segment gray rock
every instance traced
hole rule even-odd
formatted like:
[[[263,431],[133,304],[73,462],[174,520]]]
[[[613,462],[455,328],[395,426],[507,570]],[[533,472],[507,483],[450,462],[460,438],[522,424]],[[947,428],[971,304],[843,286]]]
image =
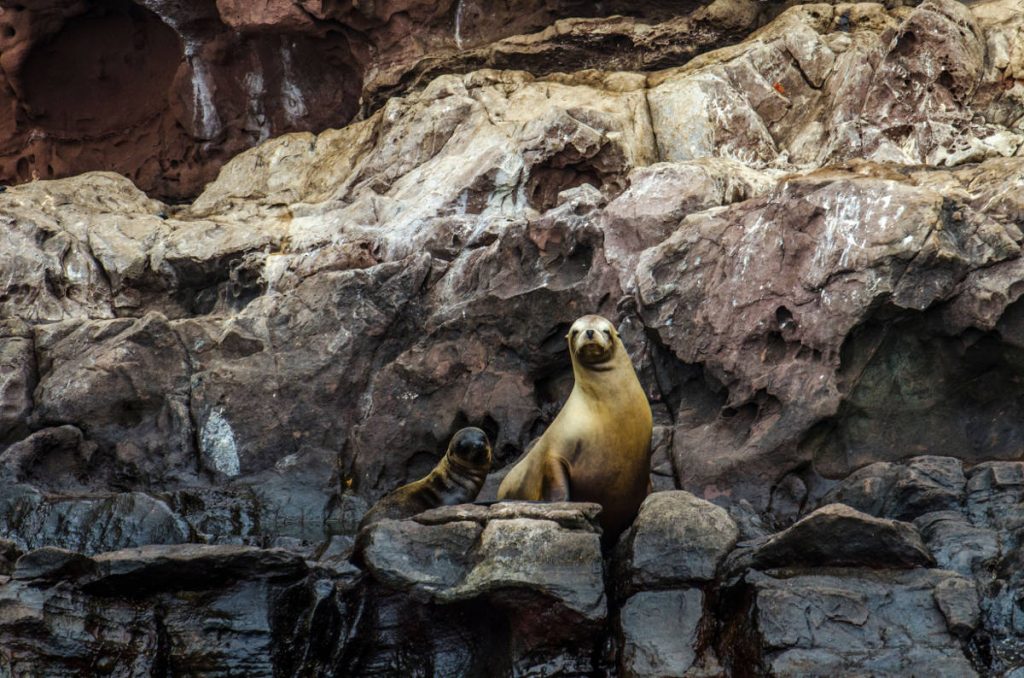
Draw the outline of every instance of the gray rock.
[[[363,558],[369,571],[380,581],[395,588],[409,589],[426,597],[443,596],[463,582],[474,566],[472,552],[483,530],[476,522],[460,521],[427,526],[410,520],[383,520],[378,527],[369,529],[364,538]]]
[[[751,573],[746,579],[754,589],[753,609],[768,671],[777,676],[834,676],[866,672],[872,675],[927,675],[955,677],[977,675],[948,629],[946,619],[935,600],[935,588],[950,580],[964,581],[956,575],[930,570],[900,571],[847,570],[830,574],[804,573],[778,579],[761,573]]]
[[[411,519],[423,525],[437,525],[458,521],[471,521],[482,525],[492,520],[518,518],[551,521],[566,529],[588,531],[592,532],[600,529],[597,517],[601,510],[599,504],[576,502],[542,502],[503,501],[491,504],[463,504],[436,508],[418,514]]]
[[[76,552],[53,547],[44,547],[29,552],[19,558],[16,563],[12,578],[18,580],[28,580],[53,583],[63,579],[77,579],[93,573],[95,569],[95,562],[90,558]]]
[[[976,629],[979,622],[980,612],[978,591],[974,582],[966,578],[948,578],[938,583],[934,589],[935,599],[946,620],[950,632],[960,637],[965,637]]]
[[[67,425],[39,430],[13,444],[0,454],[0,478],[12,483],[29,483],[39,488],[66,492],[85,489],[95,480],[90,472],[95,464],[91,464],[97,446],[94,442],[85,440],[81,431],[74,426]]]
[[[157,675],[171,667],[186,675],[242,675],[257,676],[294,675],[302,664],[309,670],[339,675],[348,672],[341,659],[321,650],[330,632],[344,653],[353,612],[345,595],[335,590],[333,583],[312,578],[301,558],[278,551],[216,546],[158,546],[101,554],[93,558],[54,549],[35,550],[20,559],[18,576],[0,586],[0,670],[19,675],[74,675],[87,665],[92,671],[114,676]]]
[[[619,631],[621,646],[620,668],[622,675],[632,678],[651,678],[663,676],[682,676],[695,664],[699,651],[699,631],[704,611],[704,595],[698,588],[672,591],[640,592],[630,597],[622,606],[619,616]]]
[[[996,530],[971,525],[961,512],[953,511],[940,511],[919,516],[914,522],[939,567],[963,574],[984,577],[986,570],[992,566],[1000,555],[999,536]]]
[[[913,458],[904,463],[878,462],[859,469],[846,478],[823,498],[822,504],[842,503],[874,516],[909,521],[925,513],[959,508],[964,499],[966,481],[961,460],[950,457],[924,456]]]
[[[15,439],[27,432],[26,422],[31,412],[33,403],[32,396],[36,378],[36,364],[32,339],[27,324],[15,321],[0,321],[0,443]]]
[[[606,609],[599,531],[592,523],[599,509],[596,505],[563,503],[539,504],[504,502],[492,506],[464,505],[437,509],[408,520],[386,520],[370,527],[360,536],[362,559],[374,577],[392,588],[408,590],[422,599],[448,603],[483,597],[528,595],[590,622],[605,619]],[[572,525],[564,528],[558,521]]]
[[[14,568],[16,561],[23,553],[14,542],[6,539],[0,539],[0,575],[10,575]]]
[[[842,504],[831,504],[813,512],[786,530],[746,545],[731,554],[725,566],[728,572],[735,574],[747,569],[814,566],[865,566],[879,568],[907,568],[932,566],[935,562],[914,526],[908,523],[876,518],[860,512]]]
[[[187,523],[171,511],[167,504],[143,493],[101,494],[89,497],[46,496],[27,485],[5,485],[0,492],[0,536],[11,539],[23,550],[52,546],[92,554],[108,550],[147,544],[180,544],[190,541],[191,532]]]
[[[93,557],[96,572],[85,579],[85,583],[90,589],[107,591],[130,590],[141,593],[165,590],[181,590],[211,588],[236,579],[298,579],[307,572],[307,565],[301,556],[279,549],[262,549],[245,546],[184,544],[180,545],[151,545],[102,553]]]
[[[738,528],[725,510],[684,491],[668,491],[651,494],[644,502],[632,526],[621,538],[615,550],[615,569],[618,582],[625,592],[650,588],[664,588],[681,587],[689,583],[709,581],[715,578],[718,566],[735,544],[738,537]]]
[[[1017,543],[1024,525],[1024,462],[986,462],[978,465],[971,469],[967,486],[967,514],[974,525],[992,527],[1006,532],[1013,538],[1010,543]]]

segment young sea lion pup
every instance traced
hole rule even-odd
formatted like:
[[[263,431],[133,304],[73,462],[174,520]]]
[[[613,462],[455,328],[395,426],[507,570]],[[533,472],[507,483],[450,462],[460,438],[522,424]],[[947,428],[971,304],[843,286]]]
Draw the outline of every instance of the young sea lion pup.
[[[603,507],[600,517],[606,543],[611,543],[631,524],[648,492],[652,427],[651,409],[625,349],[612,323],[599,315],[586,315],[575,321],[567,335],[575,382],[569,398],[551,425],[511,470],[499,486],[498,499],[597,502]]]
[[[483,485],[491,466],[491,446],[484,431],[474,427],[459,429],[452,438],[444,456],[433,470],[424,478],[398,488],[382,498],[369,510],[360,523],[359,530],[380,520],[406,518],[435,507],[471,502],[475,500]]]

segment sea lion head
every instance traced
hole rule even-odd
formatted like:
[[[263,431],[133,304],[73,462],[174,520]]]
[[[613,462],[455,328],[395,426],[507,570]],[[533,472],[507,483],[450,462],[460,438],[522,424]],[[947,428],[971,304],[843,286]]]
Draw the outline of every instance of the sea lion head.
[[[459,430],[451,439],[447,453],[457,461],[465,465],[475,467],[490,467],[491,459],[491,446],[485,432],[478,428],[468,427]]]
[[[617,348],[617,335],[614,325],[604,317],[597,315],[585,315],[576,320],[571,327],[567,336],[570,350],[575,360],[584,366],[593,367],[609,362],[615,355]]]

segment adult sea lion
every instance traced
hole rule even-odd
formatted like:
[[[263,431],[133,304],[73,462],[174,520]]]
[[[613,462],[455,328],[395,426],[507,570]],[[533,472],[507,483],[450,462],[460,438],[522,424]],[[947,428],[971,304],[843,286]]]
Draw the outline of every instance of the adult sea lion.
[[[606,543],[611,543],[631,524],[648,492],[652,427],[651,409],[625,349],[612,323],[599,315],[586,315],[575,321],[567,335],[575,382],[569,398],[551,425],[516,464],[501,483],[498,490],[498,499],[597,502],[604,508],[599,516]]]
[[[474,427],[459,429],[451,439],[445,455],[431,472],[423,478],[398,488],[382,498],[369,510],[360,522],[359,530],[380,520],[407,518],[432,508],[474,501],[481,489],[491,466],[491,446],[484,431]]]

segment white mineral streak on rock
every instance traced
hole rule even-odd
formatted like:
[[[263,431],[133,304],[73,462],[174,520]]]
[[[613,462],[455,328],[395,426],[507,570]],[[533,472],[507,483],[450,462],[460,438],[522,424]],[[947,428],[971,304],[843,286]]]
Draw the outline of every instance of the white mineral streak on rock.
[[[222,132],[223,126],[213,101],[212,84],[212,77],[205,61],[197,54],[196,45],[186,45],[186,58],[192,71],[193,107],[193,122],[195,127],[194,132],[200,138],[209,140],[214,138]]]
[[[216,470],[230,477],[238,476],[240,472],[240,463],[234,433],[228,421],[224,418],[222,410],[218,409],[212,412],[203,426],[200,439],[201,450],[208,463]]]
[[[454,35],[457,47],[460,51],[463,47],[461,32],[462,22],[464,10],[464,0],[458,0],[455,14]]]
[[[261,64],[257,60],[253,70],[245,75],[243,82],[248,98],[247,109],[248,125],[258,133],[257,139],[261,142],[269,138],[271,131],[270,123],[265,111],[263,103],[265,92],[265,81]]]
[[[296,124],[309,113],[300,87],[295,80],[291,49],[287,44],[282,44],[280,50],[282,66],[281,95],[281,103],[285,113],[286,120],[291,124]]]
[[[166,24],[178,34],[184,45],[184,55],[192,74],[191,79],[194,135],[205,140],[211,140],[221,133],[224,127],[213,102],[212,89],[212,78],[208,66],[199,55],[202,39],[189,30],[183,23],[180,8],[172,6],[170,0],[144,0],[143,5],[152,11]]]

